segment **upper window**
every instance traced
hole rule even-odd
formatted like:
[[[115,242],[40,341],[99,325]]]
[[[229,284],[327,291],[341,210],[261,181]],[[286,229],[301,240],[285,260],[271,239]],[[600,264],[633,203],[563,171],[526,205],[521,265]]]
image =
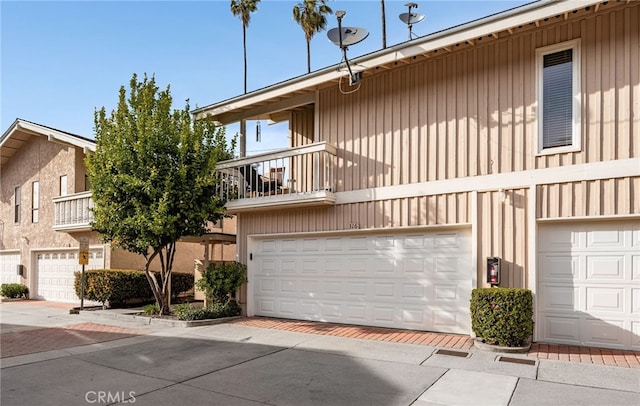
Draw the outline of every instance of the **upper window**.
[[[19,224],[20,220],[20,203],[21,199],[20,194],[20,188],[21,187],[17,186],[14,189],[14,222]]]
[[[536,51],[538,71],[538,124],[539,130],[538,153],[553,153],[580,150],[580,116],[579,39],[547,47],[541,48]]]
[[[39,220],[39,182],[35,180],[32,184],[32,222],[36,224]]]

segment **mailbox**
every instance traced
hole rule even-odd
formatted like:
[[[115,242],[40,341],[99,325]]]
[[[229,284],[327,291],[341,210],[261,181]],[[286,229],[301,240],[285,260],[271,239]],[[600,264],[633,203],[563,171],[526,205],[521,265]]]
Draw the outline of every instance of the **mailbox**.
[[[501,262],[500,258],[496,257],[488,257],[487,260],[487,277],[486,282],[493,286],[500,284],[501,274]]]

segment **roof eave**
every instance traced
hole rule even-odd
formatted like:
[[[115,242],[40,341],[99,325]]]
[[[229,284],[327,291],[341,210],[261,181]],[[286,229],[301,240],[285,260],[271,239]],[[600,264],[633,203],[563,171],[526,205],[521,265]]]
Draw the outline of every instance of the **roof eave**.
[[[351,62],[361,70],[368,70],[403,59],[409,58],[427,53],[437,49],[509,29],[521,25],[586,7],[601,2],[597,0],[586,1],[564,0],[547,0],[532,3],[500,13],[441,31],[423,37],[355,58]],[[345,74],[338,69],[339,65],[332,66],[251,92],[197,109],[192,112],[196,119],[206,118],[216,120],[223,115],[227,115],[234,111],[245,109],[269,99],[279,98],[295,93],[300,93],[304,88],[308,92],[321,85],[338,79]],[[238,119],[242,118],[240,114],[236,114]]]

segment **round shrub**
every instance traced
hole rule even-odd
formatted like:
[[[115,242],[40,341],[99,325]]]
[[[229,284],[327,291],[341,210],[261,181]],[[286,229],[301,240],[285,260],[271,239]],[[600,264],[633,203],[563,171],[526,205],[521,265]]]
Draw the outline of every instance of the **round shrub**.
[[[508,347],[517,347],[524,346],[533,332],[533,300],[532,293],[529,289],[509,288],[479,288],[472,291],[471,302],[470,306],[473,332],[479,337],[484,339],[486,343],[496,345]]]
[[[0,295],[1,295],[7,298],[28,298],[29,291],[28,287],[22,284],[14,283],[10,283],[8,284],[4,284],[0,285]]]

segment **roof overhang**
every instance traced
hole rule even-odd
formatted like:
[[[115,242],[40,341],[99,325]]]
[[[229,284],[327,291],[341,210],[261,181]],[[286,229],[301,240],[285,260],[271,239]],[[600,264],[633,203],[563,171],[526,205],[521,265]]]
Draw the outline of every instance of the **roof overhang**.
[[[46,137],[50,141],[82,148],[85,154],[91,151],[95,151],[95,142],[85,138],[21,119],[16,119],[8,129],[4,132],[0,138],[0,166],[3,167],[24,144],[28,142],[31,137],[38,136]]]
[[[594,5],[593,9],[597,10],[599,5],[607,2],[590,0],[542,0],[422,37],[356,58],[351,61],[353,67],[364,74],[381,68],[390,69],[400,63],[408,63],[418,58],[428,58],[450,52],[461,45],[472,46],[478,42],[478,38],[491,38],[496,39],[512,34],[523,27],[534,23],[537,28],[543,22],[554,17],[568,18],[570,13],[580,9],[589,9]],[[338,64],[226,100],[197,109],[192,112],[196,119],[209,119],[224,125],[246,119],[261,119],[270,118],[270,114],[286,111],[307,104],[314,103],[317,90],[334,84],[345,78],[345,73]]]

